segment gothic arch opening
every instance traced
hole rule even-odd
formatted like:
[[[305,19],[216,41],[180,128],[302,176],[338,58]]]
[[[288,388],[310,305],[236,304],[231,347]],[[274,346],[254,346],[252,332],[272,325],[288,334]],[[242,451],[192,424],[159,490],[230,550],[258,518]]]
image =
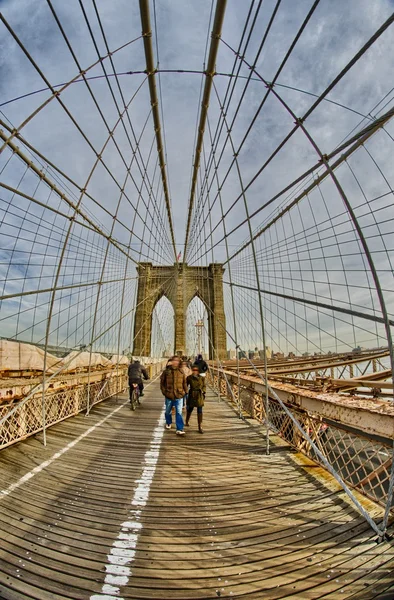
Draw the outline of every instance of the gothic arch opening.
[[[186,313],[186,352],[188,356],[194,357],[201,352],[206,359],[209,355],[209,337],[208,312],[206,307],[198,295],[195,295],[188,305]]]
[[[224,360],[227,356],[225,320],[223,290],[223,277],[224,269],[222,264],[211,264],[207,267],[196,267],[177,263],[165,266],[155,266],[149,262],[139,263],[137,268],[138,278],[137,300],[134,321],[134,337],[133,354],[141,355],[151,348],[153,314],[157,300],[163,295],[167,297],[175,312],[174,326],[175,340],[173,350],[180,354],[186,354],[186,318],[190,301],[198,294],[205,304],[208,315],[204,317],[208,324],[206,328],[208,340],[205,344],[206,351],[210,359],[217,357]],[[194,309],[194,318],[199,314]]]
[[[152,312],[150,356],[155,357],[171,356],[174,350],[175,334],[175,316],[173,306],[166,296],[162,294],[156,303]]]

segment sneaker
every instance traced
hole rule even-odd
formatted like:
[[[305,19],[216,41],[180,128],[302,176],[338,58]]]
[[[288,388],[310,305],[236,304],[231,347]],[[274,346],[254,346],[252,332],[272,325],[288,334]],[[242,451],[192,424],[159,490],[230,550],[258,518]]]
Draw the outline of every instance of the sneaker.
[[[170,428],[171,430],[171,424],[167,424],[166,423],[165,428],[169,430]]]
[[[185,435],[185,432],[182,430],[177,430],[176,433],[178,435]]]

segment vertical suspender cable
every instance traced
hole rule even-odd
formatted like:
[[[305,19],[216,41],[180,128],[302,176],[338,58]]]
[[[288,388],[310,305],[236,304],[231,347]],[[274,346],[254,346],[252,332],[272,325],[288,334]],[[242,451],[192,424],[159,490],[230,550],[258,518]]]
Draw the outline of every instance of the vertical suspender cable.
[[[205,75],[206,76],[203,94],[195,153],[188,210],[183,260],[186,261],[186,256],[190,230],[191,220],[197,183],[197,179],[200,163],[204,134],[210,99],[213,79],[215,72],[216,59],[220,41],[227,0],[217,0],[214,20],[208,59]]]
[[[154,63],[152,40],[152,35],[150,19],[149,0],[139,0],[143,39],[146,63],[146,72],[148,80],[156,140],[158,154],[166,206],[169,225],[175,260],[177,259],[176,247],[171,208],[170,197],[167,179],[165,157],[160,118],[159,105],[156,87],[156,82],[155,78],[157,70]]]

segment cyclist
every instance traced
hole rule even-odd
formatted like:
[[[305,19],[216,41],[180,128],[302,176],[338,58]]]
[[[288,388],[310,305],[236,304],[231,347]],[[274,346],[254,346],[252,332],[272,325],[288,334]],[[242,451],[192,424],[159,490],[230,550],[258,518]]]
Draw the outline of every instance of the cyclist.
[[[138,384],[139,389],[141,398],[144,394],[144,387],[142,377],[146,380],[148,380],[149,376],[146,368],[142,365],[138,359],[133,357],[129,365],[128,369],[129,387],[130,399],[131,401],[132,389],[132,384]]]

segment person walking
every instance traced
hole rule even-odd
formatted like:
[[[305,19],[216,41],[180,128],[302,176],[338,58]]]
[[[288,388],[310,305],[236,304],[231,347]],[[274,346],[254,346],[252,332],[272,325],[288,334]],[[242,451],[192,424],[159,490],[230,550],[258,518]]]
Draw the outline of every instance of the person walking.
[[[182,359],[181,366],[181,370],[185,376],[187,381],[187,377],[192,374],[192,371],[187,361],[187,357],[183,357]],[[186,405],[187,395],[186,393],[183,399],[183,409],[185,409]]]
[[[190,358],[186,355],[184,356],[182,356],[182,362],[184,362],[186,363],[188,368],[190,369],[190,373],[188,374],[191,374],[191,369],[192,365],[191,358]]]
[[[172,421],[172,409],[174,406],[176,413],[176,433],[179,435],[184,435],[184,423],[182,413],[183,397],[186,395],[187,391],[186,377],[180,368],[180,359],[178,356],[174,356],[169,364],[162,373],[160,380],[160,389],[165,398],[165,411],[166,429],[171,429]]]
[[[146,369],[140,362],[137,358],[133,358],[129,365],[128,369],[129,389],[130,399],[131,401],[132,387],[132,383],[138,384],[139,389],[141,398],[144,394],[144,387],[142,378],[149,380],[149,375]]]
[[[198,429],[199,433],[203,433],[202,425],[203,417],[203,408],[205,400],[206,388],[205,378],[201,376],[198,366],[193,365],[192,370],[192,374],[187,377],[187,383],[189,387],[189,390],[187,398],[187,407],[186,426],[189,426],[189,421],[194,408],[197,408]]]
[[[181,365],[180,367],[186,378],[193,373],[192,372],[192,371],[187,361],[188,360],[182,360]]]
[[[197,366],[200,374],[203,377],[205,377],[208,370],[208,366],[206,362],[201,354],[198,354],[194,363],[192,367]]]

